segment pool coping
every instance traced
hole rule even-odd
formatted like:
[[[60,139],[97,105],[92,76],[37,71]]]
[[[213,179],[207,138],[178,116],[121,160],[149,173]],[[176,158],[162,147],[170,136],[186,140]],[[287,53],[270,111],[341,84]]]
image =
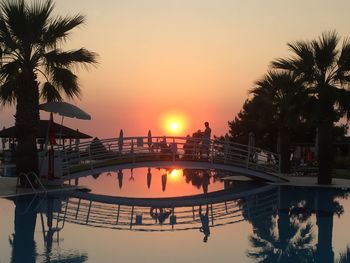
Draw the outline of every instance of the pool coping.
[[[0,177],[0,198],[5,198],[19,196],[29,195],[42,194],[58,192],[75,190],[84,188],[85,187],[69,185],[55,186],[48,186],[50,187],[45,189],[47,190],[42,189],[38,189],[34,190],[29,188],[30,189],[18,188],[17,185],[17,178],[13,177]]]
[[[38,194],[52,193],[56,192],[69,191],[81,189],[86,188],[84,187],[72,185],[54,186],[50,186],[46,191],[42,189],[37,189],[35,192],[31,189],[24,189],[16,187],[17,182],[17,178],[9,177],[0,177],[0,198],[4,198],[18,196]],[[283,177],[290,181],[276,183],[272,182],[267,182],[267,184],[274,185],[286,186],[305,187],[314,187],[333,188],[350,189],[350,180],[346,179],[333,178],[332,185],[321,185],[317,184],[317,177],[302,177],[288,176],[284,175]],[[230,180],[230,178],[226,178],[225,180]],[[234,180],[234,177],[231,178]]]

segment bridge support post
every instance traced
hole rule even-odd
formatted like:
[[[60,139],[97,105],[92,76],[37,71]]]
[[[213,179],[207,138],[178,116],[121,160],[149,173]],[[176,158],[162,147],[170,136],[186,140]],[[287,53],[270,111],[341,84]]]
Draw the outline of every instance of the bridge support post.
[[[131,143],[131,150],[132,158],[132,162],[135,163],[134,147],[134,142],[132,138]]]
[[[172,149],[172,157],[173,163],[175,161],[175,157],[176,153],[175,155],[176,149],[175,143],[175,139],[173,136],[173,141],[172,145],[171,149],[172,147],[171,151]]]
[[[89,158],[90,166],[90,170],[93,171],[93,166],[92,161],[91,150],[89,146],[88,149]]]

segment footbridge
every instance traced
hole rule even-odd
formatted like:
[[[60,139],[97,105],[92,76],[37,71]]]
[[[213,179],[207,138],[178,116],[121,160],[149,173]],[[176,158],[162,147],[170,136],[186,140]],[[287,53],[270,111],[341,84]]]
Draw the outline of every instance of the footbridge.
[[[280,157],[278,154],[258,148],[232,142],[228,140],[220,140],[216,139],[204,141],[203,139],[199,139],[188,137],[123,137],[106,139],[100,140],[95,138],[94,140],[68,146],[57,146],[55,152],[59,153],[59,157],[60,163],[54,165],[62,168],[58,176],[61,181],[77,178],[91,174],[96,174],[104,172],[127,168],[144,167],[176,167],[210,169],[220,169],[230,171],[240,175],[257,178],[265,181],[276,182],[285,181],[280,175]]]
[[[203,224],[203,217],[207,217],[208,227],[216,227],[230,224],[234,224],[246,220],[259,219],[274,213],[278,207],[279,201],[279,187],[271,185],[266,185],[261,187],[251,186],[237,187],[207,194],[203,194],[194,196],[171,198],[127,198],[104,196],[76,191],[67,193],[67,196],[62,195],[58,196],[62,199],[58,213],[54,213],[53,218],[57,219],[57,224],[63,225],[66,222],[93,227],[122,230],[143,231],[147,232],[162,231],[182,231],[196,229],[200,229]]]

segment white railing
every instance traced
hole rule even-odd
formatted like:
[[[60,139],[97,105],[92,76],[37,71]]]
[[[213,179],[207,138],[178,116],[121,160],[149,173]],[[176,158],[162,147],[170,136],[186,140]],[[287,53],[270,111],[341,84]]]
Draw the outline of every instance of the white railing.
[[[165,137],[131,137],[94,140],[66,147],[57,146],[56,151],[60,151],[63,159],[63,165],[64,175],[87,170],[93,171],[95,168],[120,164],[153,161],[189,161],[206,162],[236,166],[250,170],[271,173],[279,174],[280,158],[278,154],[258,148],[232,142],[228,141],[215,140],[205,141],[201,139],[182,137]]]
[[[36,187],[36,183],[41,188],[43,192],[47,193],[47,191],[45,187],[41,181],[39,177],[36,173],[32,172],[27,173],[21,172],[17,178],[17,182],[16,187],[18,187],[20,178],[24,178],[25,180],[25,184],[29,184],[34,193],[38,193],[39,191],[40,190]]]
[[[69,198],[64,203],[59,218],[68,222],[96,227],[124,230],[147,231],[160,231],[187,230],[200,228],[201,224],[200,214],[207,214],[210,227],[220,226],[224,225],[237,223],[246,220],[250,220],[270,215],[277,209],[278,202],[278,195],[277,191],[269,191],[265,193],[256,194],[245,197],[214,203],[209,203],[202,205],[196,205],[184,207],[168,207],[162,208],[166,216],[162,221],[158,220],[153,211],[159,211],[160,208],[144,207],[141,206],[113,204],[104,203],[91,200],[73,197]],[[201,206],[202,211],[198,210]],[[159,230],[160,224],[162,226]]]

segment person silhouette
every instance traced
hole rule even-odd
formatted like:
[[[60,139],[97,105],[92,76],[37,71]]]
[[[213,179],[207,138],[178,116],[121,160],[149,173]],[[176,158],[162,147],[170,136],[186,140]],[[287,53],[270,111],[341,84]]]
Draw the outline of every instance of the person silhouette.
[[[210,235],[209,220],[208,207],[208,203],[206,206],[206,211],[204,215],[202,212],[202,206],[199,207],[199,215],[202,225],[203,226],[199,229],[204,235],[203,242],[207,242]]]
[[[202,153],[203,153],[207,156],[205,157],[209,157],[209,151],[210,141],[211,133],[211,129],[208,122],[205,122],[204,125],[205,125],[205,129],[203,133],[202,142]]]

